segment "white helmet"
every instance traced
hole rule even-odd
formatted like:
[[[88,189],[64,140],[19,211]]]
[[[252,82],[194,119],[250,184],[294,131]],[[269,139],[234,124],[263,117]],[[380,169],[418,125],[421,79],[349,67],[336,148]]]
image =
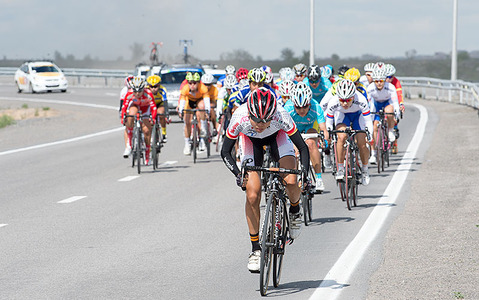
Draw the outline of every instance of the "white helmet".
[[[295,106],[300,107],[304,107],[310,104],[310,102],[312,98],[312,92],[309,86],[303,82],[298,82],[292,92],[292,100]]]
[[[385,63],[383,62],[377,62],[376,64],[375,62],[374,69],[384,69],[385,67]]]
[[[387,77],[394,76],[394,75],[396,72],[396,71],[395,67],[391,64],[386,64],[385,68],[386,70],[386,75]]]
[[[356,91],[356,87],[354,83],[351,80],[347,79],[341,79],[337,85],[336,90],[336,94],[339,98],[340,99],[348,99],[354,96]]]
[[[297,63],[293,68],[295,74],[300,76],[301,75],[306,75],[307,71],[307,67],[306,65],[302,63]]]
[[[375,64],[376,63],[367,63],[364,67],[364,71],[367,72],[372,72],[374,68]]]
[[[236,71],[235,67],[232,65],[227,65],[225,69],[226,74],[232,74],[234,75]]]
[[[284,96],[288,96],[290,97],[295,87],[295,83],[293,81],[289,80],[285,80],[281,82],[279,86],[279,92],[281,96],[286,97]]]
[[[223,84],[225,88],[230,89],[234,88],[235,87],[237,83],[236,76],[231,74],[230,74],[226,75],[226,76]]]
[[[330,78],[332,76],[332,72],[331,68],[330,68],[327,66],[322,66],[321,68],[320,66],[321,73],[321,77],[328,78]]]
[[[201,80],[203,83],[204,84],[212,84],[214,80],[214,76],[212,74],[206,73],[202,75]]]
[[[291,68],[289,67],[284,67],[279,70],[279,75],[280,79],[284,81],[285,80],[293,80],[294,78],[294,74]]]
[[[385,80],[387,76],[386,69],[384,68],[375,68],[372,72],[371,76],[373,80]]]
[[[129,87],[135,92],[139,92],[141,91],[145,88],[146,84],[145,80],[142,77],[136,76],[129,81]]]

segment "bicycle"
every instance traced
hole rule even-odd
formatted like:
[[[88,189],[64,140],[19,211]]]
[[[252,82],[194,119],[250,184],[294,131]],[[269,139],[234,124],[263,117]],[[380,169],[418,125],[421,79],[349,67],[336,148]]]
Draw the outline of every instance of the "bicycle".
[[[308,177],[308,182],[311,184],[306,187],[301,194],[301,199],[303,207],[304,220],[305,226],[309,226],[309,222],[312,222],[312,211],[313,209],[312,204],[312,200],[316,192],[315,190],[316,182],[316,177],[314,169],[312,165],[311,160],[310,163]],[[319,133],[303,133],[301,134],[304,140],[312,138],[318,138],[324,143],[323,132]],[[322,170],[324,167],[322,164]],[[300,167],[301,169],[301,164]]]
[[[361,183],[362,173],[359,163],[359,148],[355,140],[355,134],[362,133],[369,135],[368,130],[353,130],[348,127],[343,130],[334,130],[330,131],[330,135],[335,135],[338,133],[346,133],[348,136],[344,145],[345,150],[344,171],[345,169],[344,179],[339,182],[341,198],[347,203],[348,210],[351,210],[353,206],[356,207],[357,203],[358,187]]]
[[[271,267],[273,271],[273,286],[278,288],[280,280],[285,247],[287,243],[291,244],[293,240],[289,237],[289,226],[290,222],[287,207],[288,197],[285,189],[285,184],[281,174],[301,174],[301,171],[281,168],[278,167],[277,161],[274,167],[246,166],[246,163],[253,161],[250,159],[243,162],[242,171],[243,179],[247,171],[257,171],[270,174],[265,191],[267,202],[260,231],[261,252],[260,271],[260,295],[265,296],[268,289]]]
[[[164,136],[161,129],[160,123],[159,121],[161,116],[166,117],[166,114],[157,114],[156,120],[154,126],[153,124],[152,133],[151,151],[152,159],[153,170],[159,169],[158,168],[159,159],[158,161],[159,153],[161,153],[161,149],[164,145]]]
[[[134,128],[133,126],[132,145],[131,144],[132,150],[131,154],[132,158],[132,167],[137,165],[138,174],[142,173],[141,172],[141,159],[145,160],[146,154],[146,147],[144,139],[144,136],[142,128],[141,116],[139,112],[135,115],[125,115],[125,122],[128,117],[135,118]]]
[[[189,113],[193,115],[192,124],[192,133],[191,142],[192,152],[194,163],[196,163],[197,157],[197,151],[199,143],[198,121],[196,112],[207,112],[207,110],[194,108],[196,109],[184,109],[183,112],[185,113]],[[209,159],[210,153],[210,147],[211,137],[209,125],[209,122],[207,122],[206,135],[206,137],[204,137],[205,145],[206,143],[207,156]]]
[[[387,115],[396,115],[393,113],[387,113],[382,110],[378,112],[373,112],[373,114],[381,116],[377,126],[378,130],[376,139],[375,143],[378,173],[384,170],[385,163],[389,168],[389,153],[391,149],[391,144],[389,141],[388,130],[389,132],[387,117]]]

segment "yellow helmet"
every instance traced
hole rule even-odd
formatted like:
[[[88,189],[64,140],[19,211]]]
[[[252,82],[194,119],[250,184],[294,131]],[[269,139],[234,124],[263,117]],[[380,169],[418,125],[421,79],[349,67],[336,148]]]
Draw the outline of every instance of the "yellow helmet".
[[[348,79],[354,82],[358,81],[361,75],[360,74],[359,70],[356,68],[351,68],[344,73],[344,78],[347,79]]]
[[[147,80],[149,86],[154,86],[160,83],[161,81],[161,77],[157,75],[152,75],[148,77]]]

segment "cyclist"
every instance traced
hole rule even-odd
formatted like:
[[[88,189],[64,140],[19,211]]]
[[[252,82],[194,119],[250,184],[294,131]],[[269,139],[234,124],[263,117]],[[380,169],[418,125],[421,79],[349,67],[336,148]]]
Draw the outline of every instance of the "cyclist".
[[[361,76],[359,71],[358,69],[353,67],[353,68],[348,69],[344,74],[344,78],[348,79],[355,83],[356,89],[359,92],[367,99],[367,93],[366,89],[363,84],[359,80]]]
[[[284,80],[283,82],[282,80],[279,86],[279,94],[282,101],[279,101],[279,104],[283,106],[285,105],[290,98],[293,90],[294,90],[295,84],[293,81],[289,80]]]
[[[249,71],[245,68],[239,68],[235,74],[238,82],[238,88],[240,89],[248,84],[248,79],[247,81]]]
[[[324,113],[319,104],[313,97],[311,89],[303,82],[298,82],[296,85],[292,93],[291,100],[286,103],[284,109],[290,114],[300,133],[318,133],[323,130],[326,140],[330,139],[326,127],[325,122]],[[310,138],[305,141],[308,146],[310,157],[316,176],[316,192],[320,192],[324,191],[324,184],[322,180],[321,169],[321,157],[318,146],[318,138]]]
[[[402,114],[405,110],[403,94],[402,93],[402,86],[399,80],[394,76],[396,71],[395,67],[391,64],[386,64],[386,82],[393,84],[396,89],[396,90],[398,98],[399,107]],[[397,140],[399,135],[398,122],[396,121],[395,125],[394,130],[396,134],[396,139],[393,144],[392,149],[392,153],[396,155],[398,150],[397,145]]]
[[[289,67],[284,67],[279,70],[279,79],[277,79],[276,84],[279,85],[280,85],[281,82],[287,80],[293,81],[295,76],[293,70]]]
[[[161,83],[161,77],[158,75],[152,75],[147,78],[148,87],[154,96],[157,109],[157,113],[161,114],[165,114],[167,116],[160,116],[159,124],[160,123],[163,136],[163,141],[167,143],[167,135],[166,124],[169,123],[169,114],[167,98],[167,91],[165,87]]]
[[[365,86],[366,90],[367,88],[372,82],[373,81],[371,75],[374,68],[375,63],[367,63],[364,67],[364,71],[365,71],[364,75],[360,77],[360,82]]]
[[[187,84],[180,90],[180,104],[178,107],[178,113],[180,118],[183,118],[183,109],[194,109],[196,108],[208,111],[207,115],[209,115],[210,105],[210,97],[208,88],[200,82],[200,76],[198,72],[193,73],[189,72],[186,75]],[[191,142],[190,138],[191,134],[192,120],[192,114],[186,114],[184,117],[184,130],[185,144],[183,153],[186,155],[191,155]],[[203,112],[197,112],[197,117],[200,121],[198,127],[200,130],[200,141],[198,149],[200,151],[206,150],[206,145],[204,139],[206,135],[206,131],[205,129],[207,125],[206,114]]]
[[[218,91],[217,87],[213,85],[214,78],[215,77],[211,74],[206,73],[201,76],[201,81],[208,89],[209,96],[210,100],[210,108],[211,106],[210,115],[210,119],[213,125],[213,129],[212,136],[216,136],[216,130],[217,126],[216,117],[216,104],[218,97]]]
[[[152,121],[156,120],[157,110],[153,95],[149,89],[145,89],[146,84],[143,78],[139,77],[135,77],[130,80],[130,89],[125,96],[125,100],[122,109],[122,122],[125,127],[125,145],[124,158],[128,158],[131,152],[131,142],[133,133],[134,119],[132,118],[125,118],[126,114],[136,116],[137,112],[141,114],[142,122],[142,129],[144,134],[146,147],[145,154],[145,162],[148,166],[149,161]],[[150,114],[152,119],[151,123],[150,119]]]
[[[321,76],[321,70],[319,66],[317,65],[311,65],[308,70],[308,73],[309,85],[311,89],[313,96],[313,97],[316,101],[321,102],[322,99],[327,92],[331,87],[332,85],[330,81],[328,79]]]
[[[266,84],[276,91],[275,92],[276,96],[278,96],[279,92],[279,87],[274,81],[274,75],[271,68],[270,67],[265,65],[260,68],[266,73],[265,81],[265,85]]]
[[[336,94],[329,103],[326,112],[326,126],[328,130],[332,130],[334,124],[337,130],[343,130],[351,124],[353,130],[366,130],[370,133],[373,125],[370,114],[369,106],[367,101],[361,93],[357,92],[354,83],[347,79],[341,79],[337,86]],[[362,185],[368,185],[370,180],[368,167],[369,151],[367,147],[366,134],[359,132],[356,136],[356,140],[359,150],[362,173]],[[347,137],[346,133],[337,133],[338,140],[337,145],[338,169],[336,175],[336,180],[343,180],[345,171],[344,167],[345,153],[344,147]],[[368,139],[372,138],[368,135]]]
[[[248,73],[248,80],[249,84],[245,86],[236,92],[231,95],[231,101],[235,102],[236,107],[238,107],[246,102],[248,94],[253,91],[260,87],[265,87],[271,91],[276,98],[276,94],[275,90],[268,85],[265,85],[266,73],[260,68],[252,68]],[[234,107],[233,111],[236,109]]]
[[[332,66],[328,64],[322,67],[321,68],[321,76],[327,79],[328,79],[333,85],[335,81],[334,74],[334,70]]]
[[[223,87],[219,90],[218,95],[217,105],[216,112],[217,121],[219,122],[221,117],[224,117],[225,119],[224,127],[227,128],[230,119],[232,114],[232,108],[234,107],[234,103],[231,103],[229,99],[232,94],[237,87],[237,81],[234,75],[229,74],[226,77],[223,84]],[[218,135],[219,136],[220,132]]]
[[[306,65],[302,63],[298,63],[293,67],[293,71],[295,75],[294,80],[292,80],[296,83],[302,81],[303,81],[308,84],[309,82],[308,83],[307,73],[308,69]]]
[[[219,78],[216,84],[217,89],[219,89],[223,86],[226,76],[230,74],[234,75],[236,71],[236,68],[232,65],[227,65],[225,68],[225,74],[220,77]]]
[[[124,101],[124,99],[127,93],[130,88],[130,82],[134,77],[133,75],[129,75],[125,78],[124,85],[124,86],[120,92],[120,99],[119,114],[120,119],[121,117],[121,113]]]
[[[367,91],[372,112],[378,112],[382,110],[387,113],[396,113],[396,119],[399,119],[398,116],[400,110],[399,107],[397,95],[395,87],[390,83],[386,82],[386,68],[378,68],[376,65],[372,73],[372,77],[375,82],[368,87]],[[388,116],[387,121],[389,130],[388,135],[390,143],[395,142],[394,125],[396,121],[394,117]],[[375,115],[374,120],[374,129],[373,138],[376,140],[378,128],[377,126],[380,119],[380,115]],[[376,151],[373,143],[371,152],[370,163],[372,164],[376,164]]]
[[[252,245],[252,251],[248,259],[248,269],[252,272],[259,272],[261,249],[259,241],[261,187],[260,172],[248,172],[247,179],[243,181],[242,175],[231,153],[237,139],[240,138],[240,146],[241,160],[256,166],[262,166],[263,160],[263,146],[270,145],[272,157],[284,168],[295,169],[296,162],[293,144],[299,149],[303,171],[303,178],[308,178],[304,174],[308,174],[309,162],[309,154],[307,146],[303,140],[291,117],[282,107],[278,106],[275,95],[267,87],[259,87],[248,96],[247,104],[240,106],[235,112],[232,117],[221,152],[222,157],[227,167],[236,177],[236,182],[246,193],[245,212]],[[299,202],[301,190],[294,174],[284,176],[287,191],[290,201],[290,235],[292,239],[298,238],[301,230],[301,214]]]

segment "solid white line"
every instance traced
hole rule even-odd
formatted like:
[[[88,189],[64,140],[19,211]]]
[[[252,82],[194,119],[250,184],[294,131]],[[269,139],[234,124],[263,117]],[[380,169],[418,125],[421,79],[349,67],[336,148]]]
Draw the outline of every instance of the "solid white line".
[[[17,101],[22,102],[26,101],[40,103],[46,103],[61,104],[70,105],[81,106],[97,108],[101,108],[114,110],[118,110],[120,108],[114,106],[106,105],[101,105],[97,104],[87,103],[68,101],[57,100],[47,99],[38,99],[26,98],[0,97],[0,100]]]
[[[0,224],[0,228],[3,227],[7,226],[9,224]]]
[[[120,179],[117,181],[126,182],[131,181],[135,179],[141,177],[138,175],[136,176],[128,176]]]
[[[344,288],[350,285],[348,281],[359,263],[365,254],[367,249],[377,237],[389,214],[392,210],[401,190],[411,168],[424,135],[428,118],[428,114],[426,108],[421,105],[411,104],[419,109],[420,117],[415,133],[397,170],[394,174],[382,197],[356,236],[347,247],[323,280],[321,284],[309,299],[337,299]]]
[[[122,130],[124,130],[124,127],[120,127],[113,129],[104,131],[86,135],[69,139],[48,143],[33,146],[22,148],[15,149],[2,152],[0,152],[0,156],[5,155],[21,152],[31,150],[43,148],[56,145],[68,143],[90,138],[99,136],[115,132]]]
[[[74,196],[57,202],[58,203],[64,204],[67,203],[71,203],[85,198],[88,196]]]

